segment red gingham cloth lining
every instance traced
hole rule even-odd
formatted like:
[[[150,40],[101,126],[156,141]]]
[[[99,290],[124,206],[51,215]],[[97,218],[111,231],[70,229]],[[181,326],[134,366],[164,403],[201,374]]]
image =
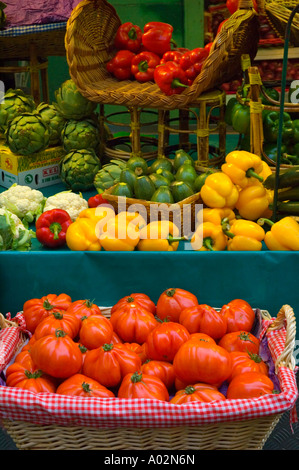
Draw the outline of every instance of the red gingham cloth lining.
[[[278,375],[281,388],[281,393],[253,399],[242,399],[208,403],[187,403],[183,405],[177,405],[157,400],[144,399],[92,398],[70,397],[47,393],[39,394],[16,388],[0,386],[0,418],[21,421],[27,421],[39,425],[49,424],[67,426],[78,426],[111,428],[120,427],[156,427],[195,426],[223,422],[253,419],[282,413],[294,408],[298,393],[295,376],[295,372],[286,367],[280,367]],[[267,334],[269,348],[276,358],[282,352],[284,345],[285,331],[284,329]],[[263,322],[264,328],[262,334],[264,334],[267,324]],[[14,334],[18,337],[17,328],[14,328]]]

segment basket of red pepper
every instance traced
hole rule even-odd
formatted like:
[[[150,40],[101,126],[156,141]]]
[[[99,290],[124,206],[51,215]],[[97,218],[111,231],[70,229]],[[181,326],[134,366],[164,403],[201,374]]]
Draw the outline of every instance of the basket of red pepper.
[[[214,41],[206,47],[200,47],[190,50],[174,45],[172,25],[163,22],[151,21],[141,27],[130,22],[121,22],[114,7],[106,0],[82,0],[73,11],[68,21],[65,41],[67,58],[70,74],[82,95],[93,101],[103,104],[113,104],[127,106],[136,106],[144,108],[169,109],[183,108],[194,102],[197,97],[204,92],[220,86],[241,71],[241,56],[248,53],[253,60],[256,53],[258,44],[258,17],[252,6],[251,0],[241,0],[239,8],[224,24]]]

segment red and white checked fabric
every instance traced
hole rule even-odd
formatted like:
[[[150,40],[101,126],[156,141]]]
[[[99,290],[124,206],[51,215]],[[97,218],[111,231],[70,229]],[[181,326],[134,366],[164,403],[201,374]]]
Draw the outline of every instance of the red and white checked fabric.
[[[295,372],[286,367],[281,366],[278,374],[281,390],[280,394],[270,394],[259,398],[249,399],[228,399],[223,401],[208,403],[195,402],[178,405],[152,399],[142,399],[96,398],[70,397],[47,393],[36,394],[22,389],[0,386],[0,418],[28,422],[39,425],[51,425],[112,428],[119,427],[155,427],[196,426],[206,424],[254,419],[283,413],[293,409],[298,396],[298,391],[295,376]],[[274,354],[274,359],[279,356],[283,349],[285,335],[285,331],[282,329],[271,333],[267,337],[270,351]],[[15,327],[13,332],[5,331],[9,336],[12,332],[16,337],[13,343],[18,344],[18,331]],[[264,323],[263,335],[268,323]],[[8,348],[10,354],[12,348]]]

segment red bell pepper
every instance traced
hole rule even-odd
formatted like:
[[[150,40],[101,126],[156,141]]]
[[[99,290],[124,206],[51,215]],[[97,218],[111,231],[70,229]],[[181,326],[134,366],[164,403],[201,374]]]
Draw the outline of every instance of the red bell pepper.
[[[180,65],[182,69],[183,69],[188,80],[188,84],[191,85],[196,77],[198,76],[201,71],[203,64],[209,53],[208,49],[198,47],[200,48],[191,49],[191,51],[184,53],[180,61]]]
[[[159,22],[148,22],[144,27],[144,31],[142,37],[142,43],[145,48],[146,49],[159,55],[159,56],[163,56],[163,54],[171,49],[171,46],[174,42],[172,36],[173,31],[173,27],[167,23]]]
[[[165,62],[172,61],[178,63],[179,63],[181,57],[183,56],[184,52],[183,52],[179,50],[171,50],[164,53],[161,59],[160,64],[167,63]]]
[[[134,56],[132,62],[131,71],[137,81],[141,82],[145,82],[150,81],[154,79],[154,71],[156,67],[160,64],[160,57],[156,54],[152,52],[148,51],[144,51]]]
[[[96,195],[89,198],[88,200],[88,204],[89,208],[93,208],[97,207],[102,204],[108,204],[108,202],[107,200],[103,198],[102,194],[96,194]]]
[[[132,76],[131,69],[131,65],[133,57],[136,57],[134,53],[128,50],[119,50],[116,54],[106,65],[107,70],[119,80],[129,80]]]
[[[55,248],[63,246],[66,242],[66,232],[68,228],[72,222],[70,215],[65,210],[56,208],[58,209],[53,209],[43,212],[38,218],[36,222],[36,237],[39,242],[43,245],[50,248]]]
[[[119,27],[116,33],[114,43],[116,48],[120,50],[126,49],[131,51],[135,53],[139,52],[141,46],[142,40],[142,30],[139,26],[135,25],[131,22],[126,22]]]
[[[155,82],[161,90],[168,96],[175,94],[179,94],[186,88],[188,88],[188,86],[185,74],[180,65],[174,62],[169,61],[164,64],[157,66],[154,73],[154,78]]]

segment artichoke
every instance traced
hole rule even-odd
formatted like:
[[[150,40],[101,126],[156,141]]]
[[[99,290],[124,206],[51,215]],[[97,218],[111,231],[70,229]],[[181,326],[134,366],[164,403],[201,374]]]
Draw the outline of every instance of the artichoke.
[[[45,123],[49,126],[51,132],[49,146],[61,145],[61,133],[66,122],[65,118],[60,114],[59,114],[54,105],[52,105],[45,103],[41,103],[37,106],[36,110],[40,115]]]
[[[74,191],[86,191],[93,188],[93,184],[95,176],[101,167],[100,160],[93,149],[82,149],[78,150],[73,150],[66,155],[61,162],[60,171],[60,176],[63,183],[70,189]]]
[[[31,95],[26,94],[20,89],[9,89],[5,94],[2,101],[0,105],[0,131],[4,133],[7,128],[9,122],[17,116],[21,114],[26,112],[30,113],[34,110],[36,106],[34,101]]]
[[[122,170],[126,168],[126,162],[121,160],[114,159],[107,164],[103,166],[103,168],[99,170],[94,179],[94,186],[99,193],[101,193],[108,189],[115,184],[120,181],[120,177]]]
[[[63,129],[61,134],[62,144],[65,151],[68,152],[75,149],[92,149],[97,150],[99,145],[99,128],[98,123],[91,119],[76,121],[78,120],[71,120],[67,121]]]
[[[90,101],[81,94],[78,90],[76,85],[71,78],[62,83],[59,89],[55,91],[56,102],[53,102],[53,104],[60,114],[66,119],[73,119],[78,120],[83,119],[90,116],[96,108],[97,104]]]
[[[5,133],[6,139],[6,143],[13,153],[24,155],[29,155],[43,150],[47,148],[49,144],[51,132],[47,124],[43,120],[38,113],[35,112],[31,113],[24,113],[16,117],[11,121],[9,123]]]
[[[3,29],[5,25],[6,21],[6,16],[4,10],[7,6],[5,3],[1,2],[0,3],[0,29]]]

